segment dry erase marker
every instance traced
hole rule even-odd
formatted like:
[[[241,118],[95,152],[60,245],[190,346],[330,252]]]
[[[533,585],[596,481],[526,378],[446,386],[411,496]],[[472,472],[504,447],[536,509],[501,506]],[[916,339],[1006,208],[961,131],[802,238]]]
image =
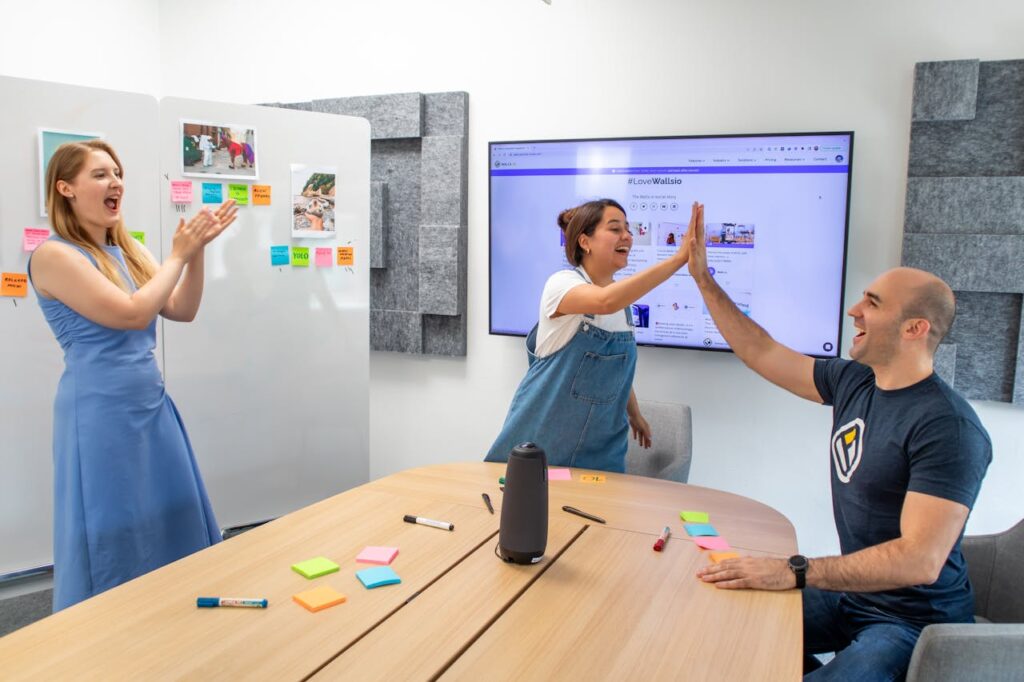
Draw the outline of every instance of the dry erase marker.
[[[562,510],[602,524],[607,523],[604,519],[580,510],[574,507],[568,506],[563,506]]]
[[[260,608],[267,608],[268,604],[268,599],[234,598],[197,597],[197,607],[237,607]]]
[[[486,493],[482,493],[482,498],[489,512],[493,515],[495,512],[488,494]]]
[[[410,523],[425,525],[445,530],[454,531],[454,523],[439,521],[412,515],[406,515],[402,518],[405,522]]]
[[[669,526],[665,526],[663,531],[661,535],[655,543],[653,547],[654,551],[661,551],[665,545],[671,533],[671,530]]]

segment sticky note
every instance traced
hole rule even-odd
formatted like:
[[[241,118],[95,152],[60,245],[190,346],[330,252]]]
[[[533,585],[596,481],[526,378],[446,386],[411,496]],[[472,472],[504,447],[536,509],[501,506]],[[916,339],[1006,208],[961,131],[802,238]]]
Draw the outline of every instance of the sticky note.
[[[202,185],[202,203],[207,204],[215,203],[219,204],[223,202],[223,186],[219,183],[204,183]]]
[[[255,205],[271,205],[271,185],[252,185],[252,203]]]
[[[719,563],[723,561],[728,559],[739,558],[739,553],[733,552],[717,551],[719,552],[710,552],[709,556],[711,561],[714,563]]]
[[[308,579],[314,578],[331,573],[339,571],[340,569],[339,565],[325,557],[317,557],[312,559],[306,560],[292,565],[291,568]]]
[[[345,602],[347,598],[344,594],[338,592],[332,587],[324,585],[319,587],[304,591],[297,594],[293,595],[293,600],[312,612],[316,612]]]
[[[23,297],[27,297],[28,279],[27,274],[21,273],[0,273],[0,296]]]
[[[691,537],[698,536],[719,536],[718,532],[710,524],[704,523],[687,523],[683,525],[687,532]]]
[[[248,205],[248,185],[242,184],[228,184],[229,192],[229,197],[234,200],[239,205]]]
[[[401,579],[399,577],[390,566],[379,566],[372,568],[364,569],[356,572],[356,576],[367,589],[371,589],[382,586],[401,583]]]
[[[315,252],[315,263],[317,267],[332,267],[333,263],[331,251],[332,251],[330,247],[316,247]]]
[[[694,511],[680,511],[680,517],[684,522],[695,523],[707,523],[709,520],[709,516],[706,512]]]
[[[309,247],[293,247],[292,252],[291,265],[297,267],[309,267]]]
[[[390,564],[398,554],[399,550],[395,547],[367,546],[356,556],[356,562],[363,563],[386,565]]]
[[[171,202],[175,204],[191,204],[193,201],[193,185],[192,181],[182,180],[171,181]]]
[[[580,477],[580,481],[586,483],[596,484],[605,483],[606,479],[606,475],[592,474],[581,474]]]
[[[287,245],[270,246],[271,256],[271,266],[280,265],[288,265],[290,261],[289,248]]]
[[[548,468],[548,481],[571,481],[572,479],[570,470],[566,468]]]
[[[140,243],[144,245],[145,243],[145,233],[140,231],[138,232],[132,231],[134,232],[130,232],[130,236]]]
[[[23,235],[23,251],[28,252],[32,252],[41,244],[49,238],[50,233],[48,229],[42,228],[25,228]]]
[[[717,537],[698,537],[694,538],[694,543],[699,547],[703,549],[714,550],[728,550],[732,548],[724,538]]]
[[[342,266],[354,266],[354,247],[348,246],[343,246],[341,247],[337,247],[337,265]]]

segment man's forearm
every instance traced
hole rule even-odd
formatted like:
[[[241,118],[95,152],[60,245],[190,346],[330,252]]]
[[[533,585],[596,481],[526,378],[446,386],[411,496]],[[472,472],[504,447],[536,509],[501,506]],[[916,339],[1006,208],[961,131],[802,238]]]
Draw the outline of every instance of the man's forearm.
[[[935,582],[939,571],[902,539],[896,539],[846,555],[810,559],[807,574],[807,585],[824,590],[859,592],[876,592]]]

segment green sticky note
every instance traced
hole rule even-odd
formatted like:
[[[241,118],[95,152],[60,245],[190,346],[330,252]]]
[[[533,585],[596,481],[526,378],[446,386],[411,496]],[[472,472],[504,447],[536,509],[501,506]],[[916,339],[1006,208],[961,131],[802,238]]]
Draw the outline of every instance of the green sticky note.
[[[130,236],[135,239],[142,244],[145,244],[145,232],[130,232]]]
[[[309,247],[293,247],[291,251],[292,256],[291,265],[297,267],[309,267]]]
[[[308,579],[312,579],[341,570],[340,566],[334,562],[324,557],[317,557],[312,559],[306,560],[292,565],[291,568]]]
[[[229,192],[229,197],[234,200],[239,205],[247,205],[249,200],[248,185],[242,184],[228,184]]]
[[[709,517],[708,513],[699,511],[680,511],[680,517],[684,522],[693,523],[706,523],[709,521]]]

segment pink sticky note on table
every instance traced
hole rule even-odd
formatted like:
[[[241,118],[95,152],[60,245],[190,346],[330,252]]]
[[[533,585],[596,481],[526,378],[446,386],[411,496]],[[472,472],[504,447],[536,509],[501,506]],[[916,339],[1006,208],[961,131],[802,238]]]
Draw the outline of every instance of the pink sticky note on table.
[[[384,565],[390,564],[398,554],[398,548],[394,547],[366,546],[356,557],[356,562]]]
[[[700,537],[695,537],[694,541],[697,546],[703,549],[716,550],[727,550],[732,548],[724,538],[716,536],[702,536]]]
[[[32,252],[41,244],[48,239],[50,233],[48,229],[32,228],[25,228],[23,235],[23,251],[28,252]]]
[[[566,468],[549,468],[548,473],[548,477],[549,481],[571,481],[572,479],[570,469]]]
[[[185,181],[177,180],[171,182],[171,202],[177,204],[191,204],[193,201],[193,185],[192,181]]]
[[[331,267],[333,264],[333,255],[332,248],[328,247],[317,247],[315,250],[315,265],[318,267]]]

